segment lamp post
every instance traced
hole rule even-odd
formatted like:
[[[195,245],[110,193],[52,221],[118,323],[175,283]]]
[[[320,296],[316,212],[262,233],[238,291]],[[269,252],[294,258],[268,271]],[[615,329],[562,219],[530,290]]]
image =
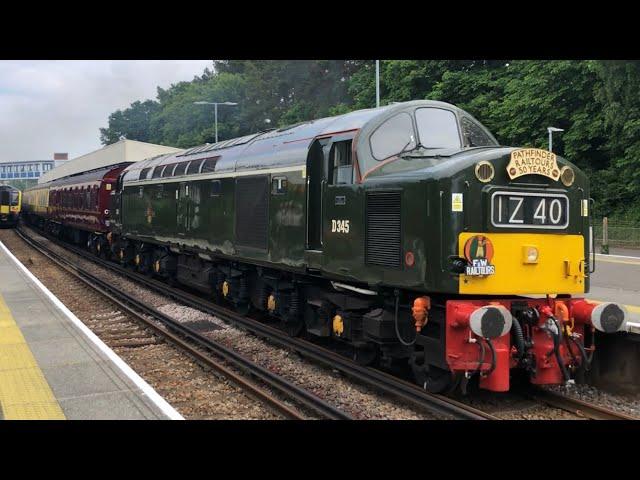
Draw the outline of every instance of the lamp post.
[[[199,105],[214,105],[215,119],[215,142],[218,143],[218,105],[235,106],[239,105],[235,102],[214,102],[198,101],[194,102],[194,104]]]
[[[376,59],[376,108],[380,107],[380,61]]]
[[[548,130],[549,140],[549,151],[552,152],[553,140],[553,133],[556,132],[564,132],[564,129],[553,127],[548,127],[547,130]]]

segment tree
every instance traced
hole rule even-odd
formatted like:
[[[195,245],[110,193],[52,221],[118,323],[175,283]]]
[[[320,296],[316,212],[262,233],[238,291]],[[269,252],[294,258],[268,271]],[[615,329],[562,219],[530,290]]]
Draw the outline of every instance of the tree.
[[[596,180],[603,184],[603,188],[606,192],[604,213],[623,212],[631,212],[631,216],[640,219],[640,101],[638,94],[640,87],[640,61],[597,61],[594,68],[600,79],[596,95],[604,116],[604,125],[608,139],[607,152],[610,158],[609,171]]]
[[[100,128],[100,140],[103,145],[107,145],[118,141],[123,136],[128,139],[149,142],[153,134],[151,123],[152,117],[160,111],[160,104],[152,100],[147,100],[143,102],[137,101],[132,103],[130,107],[124,110],[118,110],[109,116],[107,128]]]
[[[640,128],[640,62],[611,61],[521,60],[385,60],[381,61],[381,105],[416,99],[433,99],[452,103],[469,112],[489,128],[503,145],[547,148],[547,126],[555,126],[566,130],[554,138],[554,151],[564,156],[586,171],[590,178],[597,212],[608,213],[636,210],[640,219]],[[375,106],[375,62],[370,60],[219,60],[190,82],[179,82],[166,89],[158,88],[157,99],[133,103],[130,107],[110,114],[108,127],[100,130],[101,141],[106,144],[115,142],[123,135],[127,138],[180,147],[187,147],[214,141],[213,106],[193,105],[194,101],[231,101],[240,103],[235,107],[220,107],[219,112],[219,137],[223,139]]]

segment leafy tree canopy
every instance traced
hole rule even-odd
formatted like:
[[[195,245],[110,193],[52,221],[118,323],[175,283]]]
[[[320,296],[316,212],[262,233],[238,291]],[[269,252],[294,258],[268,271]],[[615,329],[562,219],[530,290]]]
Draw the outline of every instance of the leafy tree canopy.
[[[418,99],[435,99],[452,103],[466,110],[487,126],[503,145],[547,147],[547,126],[554,126],[566,130],[554,136],[554,150],[583,168],[590,176],[598,213],[635,215],[640,220],[640,88],[640,61],[443,60],[383,60],[381,64],[381,104]],[[127,108],[109,115],[108,127],[100,129],[100,139],[104,145],[118,141],[121,137],[183,148],[215,140],[213,105],[194,105],[195,101],[238,102],[238,107],[220,106],[218,113],[219,138],[223,139],[308,120],[375,106],[375,62],[363,60],[267,61],[260,60],[220,60],[190,82],[180,82],[166,89],[158,88],[156,100],[135,101]]]

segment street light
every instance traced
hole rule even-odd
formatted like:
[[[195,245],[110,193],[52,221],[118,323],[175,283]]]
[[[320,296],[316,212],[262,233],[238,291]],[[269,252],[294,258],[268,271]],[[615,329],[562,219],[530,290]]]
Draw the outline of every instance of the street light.
[[[376,65],[375,63],[376,69],[376,108],[380,107],[380,61],[376,59]]]
[[[239,103],[231,102],[213,102],[199,101],[198,101],[192,103],[199,105],[214,105],[215,117],[215,142],[218,143],[218,105],[237,106]]]
[[[549,138],[549,151],[552,152],[552,148],[553,142],[552,137],[553,139],[553,133],[556,132],[564,132],[564,129],[553,127],[548,127],[547,130],[548,130]]]

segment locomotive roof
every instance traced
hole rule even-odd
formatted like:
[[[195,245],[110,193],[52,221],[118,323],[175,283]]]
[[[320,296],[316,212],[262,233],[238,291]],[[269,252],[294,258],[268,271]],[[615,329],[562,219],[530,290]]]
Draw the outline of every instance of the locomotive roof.
[[[140,170],[161,165],[167,165],[190,160],[199,160],[216,157],[215,173],[233,172],[243,170],[259,170],[277,167],[302,166],[306,164],[308,149],[315,138],[336,133],[361,129],[372,121],[380,122],[398,111],[419,106],[438,106],[453,110],[460,110],[455,106],[442,102],[426,100],[409,101],[376,108],[359,110],[341,115],[303,122],[290,126],[194,147],[180,152],[162,155],[138,162],[127,167],[124,179],[126,183],[138,180]]]

